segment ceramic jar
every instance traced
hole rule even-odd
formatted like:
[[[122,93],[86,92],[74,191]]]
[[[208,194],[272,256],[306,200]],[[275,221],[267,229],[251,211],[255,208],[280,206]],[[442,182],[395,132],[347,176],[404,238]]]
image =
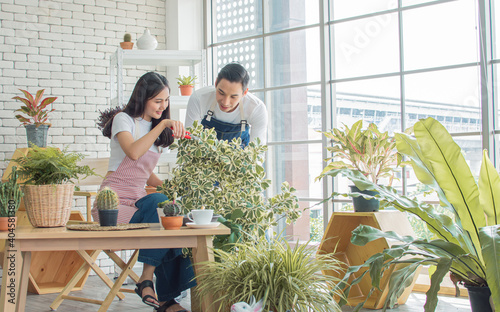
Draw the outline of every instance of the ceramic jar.
[[[151,35],[149,29],[145,29],[144,33],[136,42],[138,49],[147,50],[155,50],[158,44],[158,43],[155,37]]]

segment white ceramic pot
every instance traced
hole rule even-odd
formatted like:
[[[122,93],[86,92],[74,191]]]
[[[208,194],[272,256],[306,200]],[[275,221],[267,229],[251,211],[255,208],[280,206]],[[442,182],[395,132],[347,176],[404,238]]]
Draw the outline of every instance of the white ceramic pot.
[[[158,43],[155,37],[151,35],[149,29],[145,29],[144,34],[138,39],[136,44],[137,44],[138,49],[147,50],[155,50],[158,44]]]

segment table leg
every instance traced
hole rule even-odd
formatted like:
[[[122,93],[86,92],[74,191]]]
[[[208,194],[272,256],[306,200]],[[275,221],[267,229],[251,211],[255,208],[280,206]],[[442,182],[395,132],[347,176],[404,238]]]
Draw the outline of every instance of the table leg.
[[[22,273],[29,274],[29,266],[27,272],[23,272],[22,266],[23,262],[22,255],[20,251],[20,243],[13,238],[5,240],[5,248],[2,271],[2,283],[0,299],[0,311],[9,312],[15,312],[19,307],[19,301],[26,301],[26,292],[22,293],[21,290],[21,283],[23,279]]]
[[[197,264],[208,261],[214,261],[213,253],[211,249],[213,246],[212,240],[212,236],[198,236],[197,239],[197,247],[192,249],[193,261],[195,276],[199,276],[203,270],[203,266]],[[192,305],[191,310],[194,312],[211,312],[216,310],[214,305],[212,305],[212,296],[207,296],[200,298],[196,290],[196,287],[191,289],[191,303]],[[197,284],[204,282],[197,277]]]
[[[31,253],[30,251],[22,252],[23,256],[22,269],[19,290],[19,297],[16,311],[19,312],[24,312],[25,310],[27,293],[28,289],[29,277],[31,261]]]

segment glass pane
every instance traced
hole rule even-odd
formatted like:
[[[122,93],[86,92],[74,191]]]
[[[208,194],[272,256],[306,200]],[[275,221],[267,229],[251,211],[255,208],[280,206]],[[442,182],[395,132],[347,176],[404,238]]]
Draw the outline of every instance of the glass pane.
[[[407,75],[405,79],[406,111],[406,126],[410,127],[418,120],[431,116],[439,121],[451,132],[460,132],[481,131],[481,125],[479,87],[479,75],[477,67],[471,67],[462,69],[446,70],[426,73]]]
[[[404,54],[404,58],[405,70],[410,70],[472,62],[477,62],[479,59],[478,52],[476,15],[471,13],[476,11],[473,0],[461,0],[409,10],[403,12]]]
[[[270,86],[278,86],[318,81],[320,80],[320,71],[321,65],[320,58],[319,35],[319,28],[314,28],[275,35],[267,38],[269,41],[269,60],[270,68],[268,72]]]
[[[500,34],[500,30],[498,25],[498,21],[500,21],[500,1],[496,0],[494,0],[492,7],[491,5],[492,25],[492,42],[493,54],[493,58],[499,58],[500,52],[499,54]]]
[[[323,205],[319,204],[319,202],[304,202],[305,206],[311,208],[307,210],[309,213],[310,235],[310,239],[314,242],[320,242],[322,239],[324,234],[323,211]]]
[[[397,131],[401,131],[401,120],[400,113],[401,109],[400,98],[400,87],[399,77],[388,77],[390,78],[369,79],[350,82],[337,83],[332,86],[332,90],[334,105],[336,112],[336,123],[339,128],[343,124],[350,126],[360,119],[364,120],[366,126],[371,122],[375,122],[381,131],[389,131],[391,134]]]
[[[247,40],[219,46],[214,48],[214,55],[216,55],[217,63],[214,67],[215,73],[218,73],[220,69],[230,62],[237,62],[246,68],[250,76],[249,89],[255,88],[254,89],[262,88],[264,86],[263,69],[263,56],[262,39],[255,39],[251,40]]]
[[[213,15],[213,26],[212,39],[214,43],[231,40],[254,35],[261,34],[262,32],[262,1],[258,0],[240,0],[236,1],[232,0],[218,0],[212,1]]]
[[[268,137],[270,142],[276,142],[321,139],[321,134],[317,132],[321,127],[321,107],[320,86],[309,86],[311,87],[290,88],[272,91],[268,92],[268,102],[266,103],[270,118]]]
[[[273,1],[266,1],[266,8],[269,21],[266,25],[269,25],[269,31],[275,31],[297,27],[319,23],[319,0],[297,0],[293,1],[285,0],[275,0]]]
[[[397,1],[389,0],[331,0],[330,5],[331,10],[330,15],[334,20],[336,20],[356,16],[383,11],[397,7]]]
[[[345,22],[332,25],[332,49],[335,53],[332,62],[332,72],[336,79],[394,72],[399,71],[399,53],[398,40],[397,13],[389,14]]]
[[[402,6],[405,7],[420,4],[431,2],[433,2],[436,0],[402,0]]]
[[[492,66],[493,70],[493,103],[490,104],[493,105],[494,109],[494,120],[495,130],[498,130],[500,126],[498,121],[500,116],[499,117],[500,89],[500,82],[499,77],[498,79],[500,73],[499,68],[500,70],[500,66],[499,64],[495,64]]]
[[[281,183],[287,181],[297,190],[296,195],[300,198],[322,198],[322,181],[314,182],[315,178],[321,173],[323,160],[322,157],[322,147],[320,143],[317,144],[274,145],[270,145],[267,153],[268,171],[268,178],[273,182],[273,189],[269,197],[280,192]]]

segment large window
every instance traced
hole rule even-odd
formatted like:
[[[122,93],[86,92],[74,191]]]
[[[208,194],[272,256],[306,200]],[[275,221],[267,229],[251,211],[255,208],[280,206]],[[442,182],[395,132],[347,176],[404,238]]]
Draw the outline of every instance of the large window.
[[[475,0],[435,1],[413,0],[269,0],[213,0],[207,2],[211,17],[209,47],[213,63],[212,77],[228,62],[238,61],[250,71],[252,79],[250,89],[266,103],[269,114],[267,171],[277,191],[281,182],[287,179],[297,190],[303,208],[311,207],[300,222],[288,230],[302,238],[317,237],[319,226],[333,209],[346,209],[343,203],[316,205],[334,189],[344,190],[350,182],[344,180],[315,182],[315,177],[322,171],[326,143],[319,132],[344,124],[351,125],[359,119],[375,123],[383,130],[391,133],[402,131],[420,119],[431,116],[437,119],[453,134],[463,149],[472,168],[479,168],[482,147],[494,150],[493,139],[489,137],[497,115],[493,109],[493,95],[498,93],[497,81],[494,77],[499,61],[490,57],[498,54],[495,48],[497,30],[483,31],[488,25],[490,3]],[[418,187],[413,173],[405,172],[396,186],[406,192],[416,193]],[[491,5],[491,17],[499,16],[494,1]]]

